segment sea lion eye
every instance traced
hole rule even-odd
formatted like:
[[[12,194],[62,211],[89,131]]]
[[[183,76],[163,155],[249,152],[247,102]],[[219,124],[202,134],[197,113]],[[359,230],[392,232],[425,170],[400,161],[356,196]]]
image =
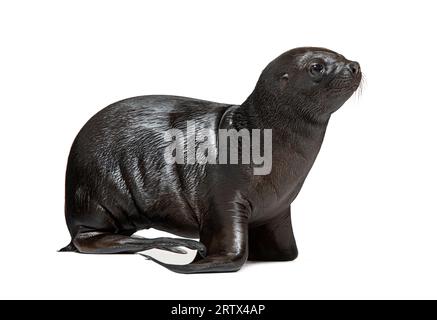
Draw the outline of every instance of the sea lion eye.
[[[310,65],[310,74],[314,76],[319,77],[323,74],[325,70],[325,66],[323,64],[319,63],[314,63]]]

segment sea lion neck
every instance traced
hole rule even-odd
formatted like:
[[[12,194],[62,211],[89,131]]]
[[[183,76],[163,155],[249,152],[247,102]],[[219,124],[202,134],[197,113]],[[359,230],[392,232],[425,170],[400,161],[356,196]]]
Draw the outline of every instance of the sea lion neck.
[[[249,129],[273,129],[274,131],[281,132],[281,136],[286,137],[297,133],[308,137],[313,136],[318,137],[325,132],[331,115],[314,115],[302,108],[303,103],[297,99],[292,99],[285,101],[269,98],[261,99],[257,98],[254,91],[246,100],[242,105],[237,108],[234,115],[241,127],[236,129],[246,128]]]

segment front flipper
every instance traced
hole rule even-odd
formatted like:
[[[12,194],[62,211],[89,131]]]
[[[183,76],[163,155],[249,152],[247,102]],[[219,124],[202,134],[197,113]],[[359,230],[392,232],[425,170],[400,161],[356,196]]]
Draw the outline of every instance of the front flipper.
[[[288,207],[279,213],[277,217],[262,225],[255,227],[249,228],[249,260],[254,261],[291,261],[297,258],[298,252],[292,228],[290,213],[290,208]]]
[[[227,199],[219,201],[213,201],[216,205],[211,208],[204,218],[200,235],[200,242],[206,246],[207,256],[202,258],[199,255],[194,262],[186,265],[181,265],[167,264],[157,260],[149,256],[142,254],[146,258],[159,264],[174,272],[187,274],[200,273],[233,272],[238,271],[246,261],[248,256],[248,220],[249,212],[247,203],[238,196],[235,196],[231,201]]]
[[[183,274],[206,273],[233,272],[238,271],[244,263],[246,261],[237,257],[208,257],[192,263],[186,265],[182,265],[168,264],[160,261],[150,256],[143,254],[139,254],[146,258],[174,272]]]

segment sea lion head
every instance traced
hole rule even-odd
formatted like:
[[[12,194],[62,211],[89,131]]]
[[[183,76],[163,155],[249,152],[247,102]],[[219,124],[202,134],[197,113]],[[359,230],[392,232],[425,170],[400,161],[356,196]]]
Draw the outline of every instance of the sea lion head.
[[[321,117],[328,117],[343,105],[359,87],[362,75],[359,63],[347,59],[340,54],[324,48],[308,47],[303,47],[290,50],[279,56],[266,67],[261,75],[254,93],[257,93],[259,99],[273,103],[282,108],[296,108],[304,114],[314,118]]]

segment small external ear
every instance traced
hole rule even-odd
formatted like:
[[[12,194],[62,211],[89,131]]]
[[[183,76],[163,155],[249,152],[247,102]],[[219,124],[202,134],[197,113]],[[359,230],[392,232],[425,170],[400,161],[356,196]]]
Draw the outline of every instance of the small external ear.
[[[288,73],[285,73],[281,76],[280,81],[280,89],[283,90],[287,84],[289,79],[289,77]]]

